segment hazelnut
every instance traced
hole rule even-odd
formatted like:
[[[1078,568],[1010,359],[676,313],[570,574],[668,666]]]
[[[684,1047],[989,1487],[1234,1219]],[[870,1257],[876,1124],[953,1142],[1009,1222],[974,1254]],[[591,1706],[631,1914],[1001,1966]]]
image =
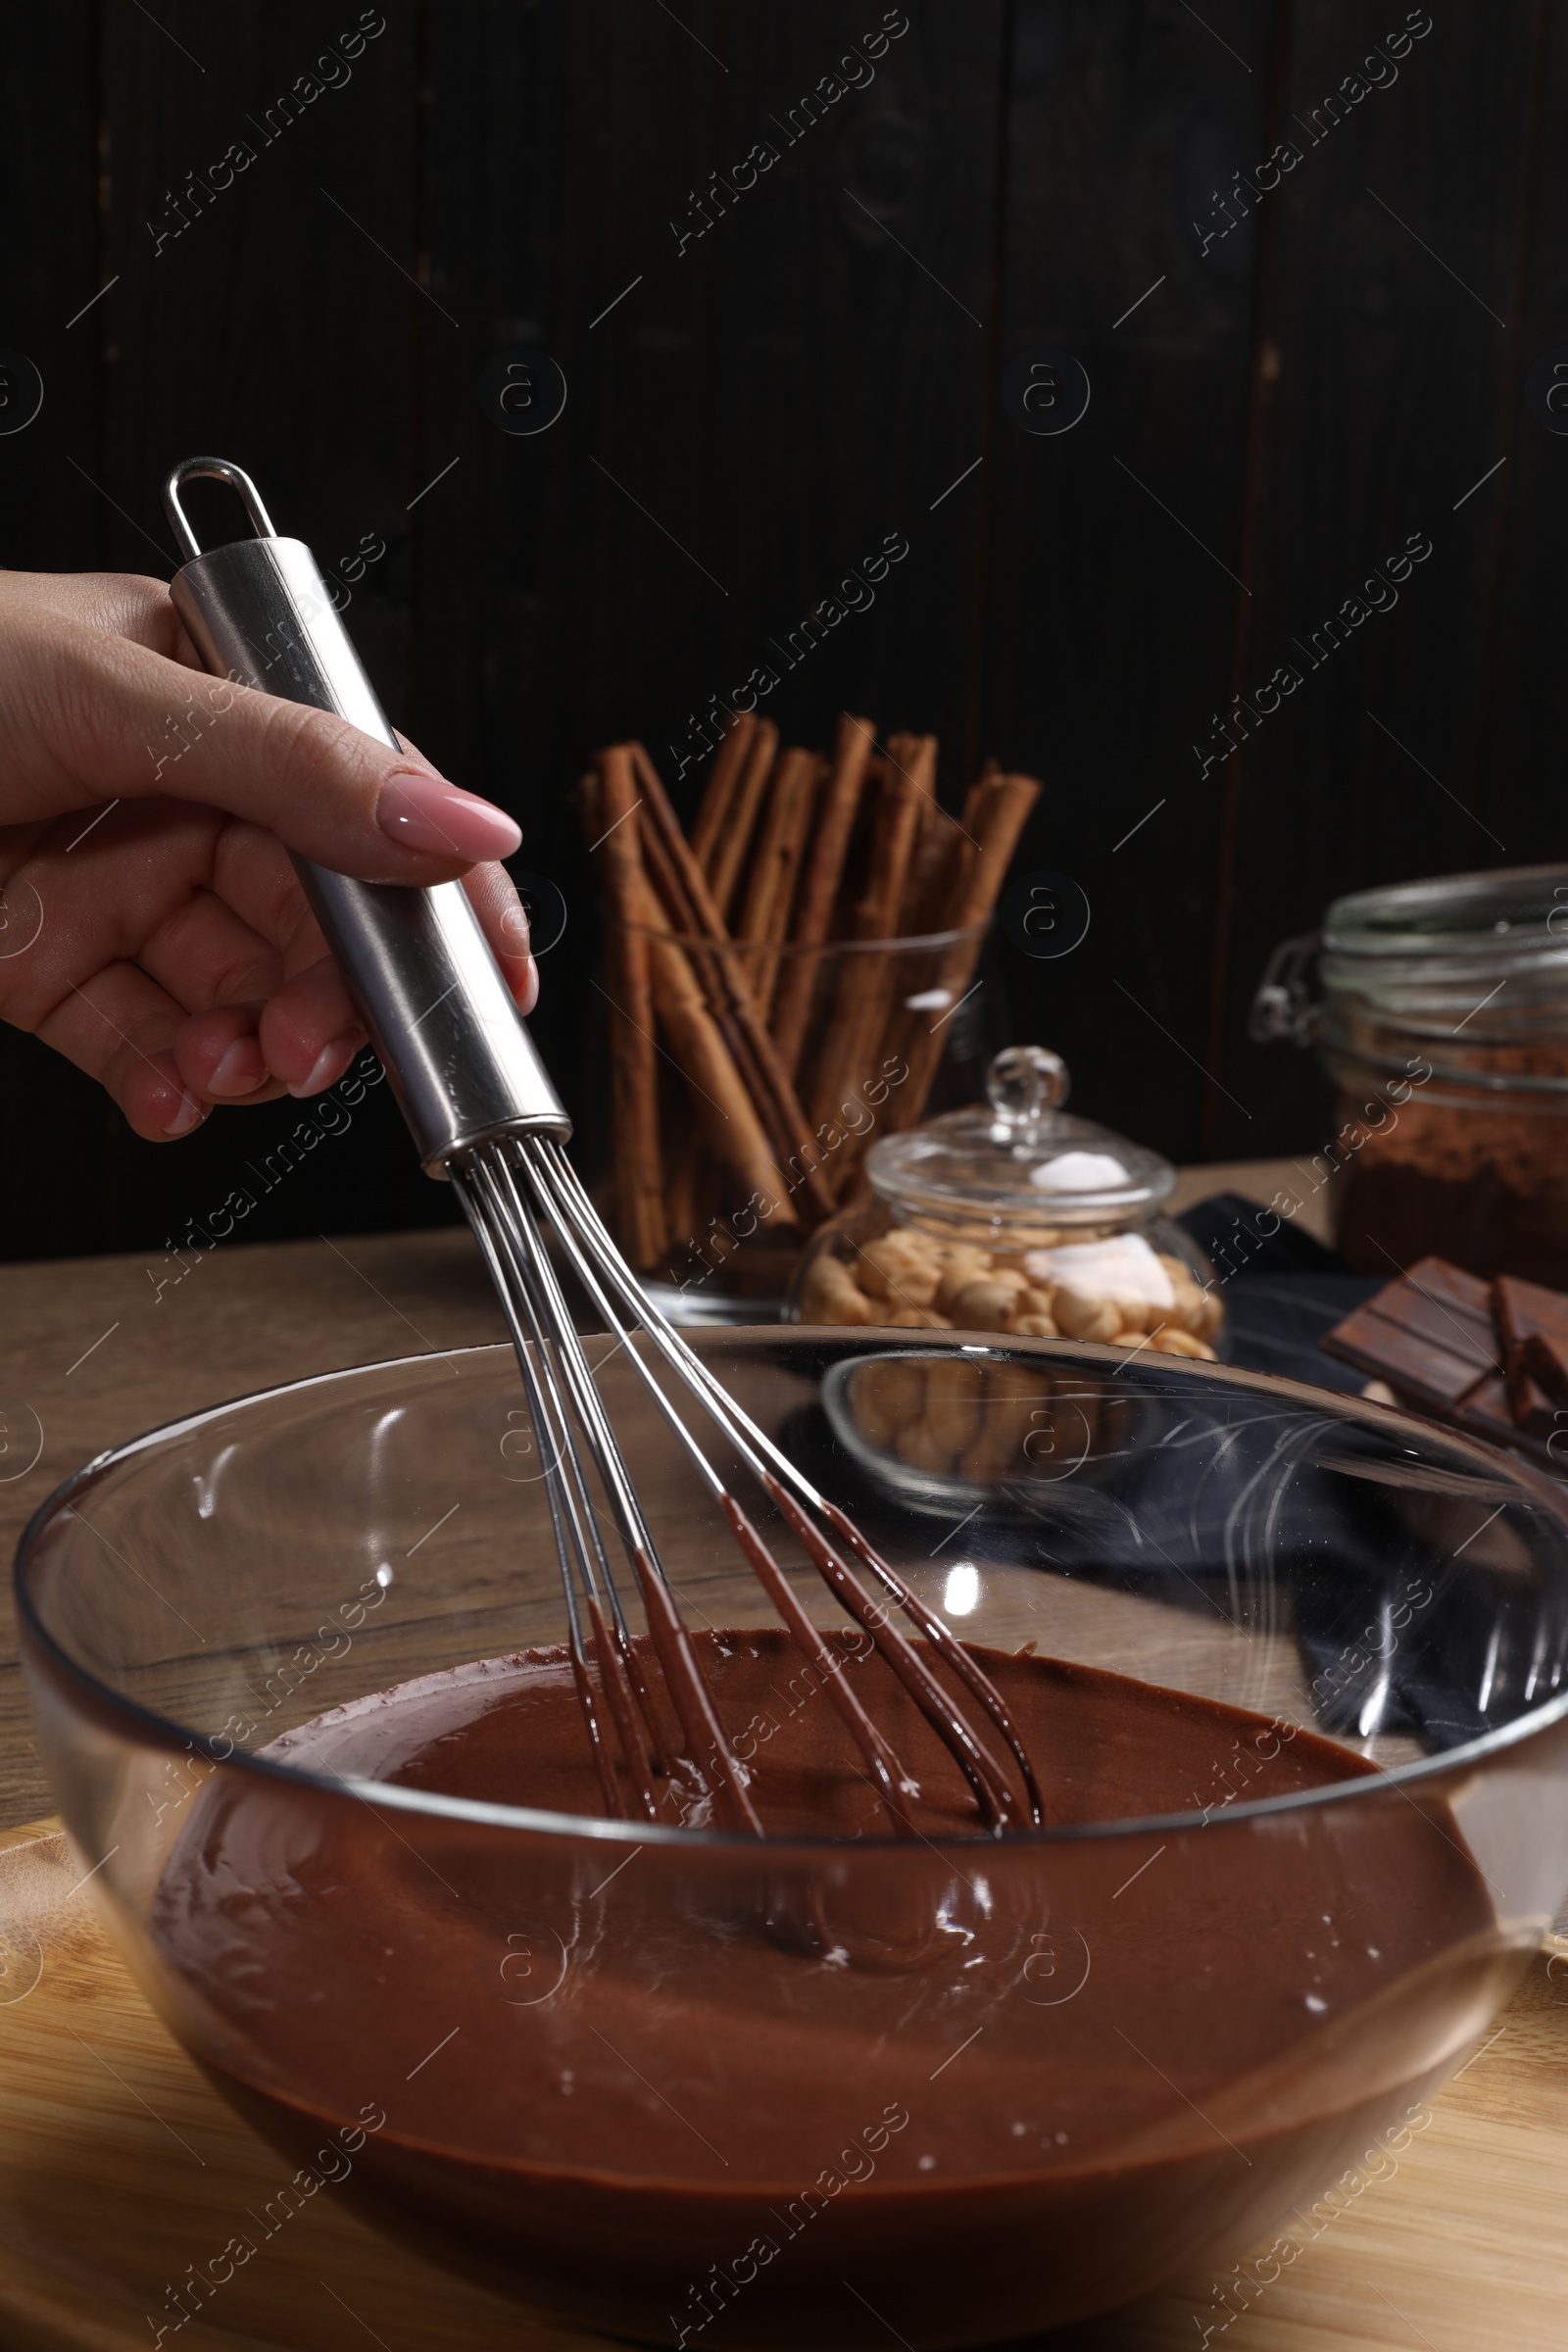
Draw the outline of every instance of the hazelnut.
[[[936,1296],[936,1303],[945,1312],[950,1311],[956,1297],[969,1283],[986,1273],[991,1264],[991,1253],[972,1245],[949,1245]]]
[[[917,1329],[948,1329],[953,1327],[947,1318],[933,1308],[903,1304],[894,1312],[886,1316],[885,1323],[887,1328]]]
[[[992,1364],[986,1368],[987,1410],[981,1437],[993,1432],[1010,1456],[1036,1425],[1036,1414],[1050,1409],[1054,1394],[1053,1376],[1042,1364]]]
[[[858,1398],[862,1383],[876,1396],[880,1409],[895,1430],[915,1421],[923,1412],[926,1393],[926,1365],[918,1359],[895,1355],[882,1358],[855,1375],[855,1395]]]
[[[1160,1262],[1170,1282],[1173,1296],[1172,1304],[1167,1313],[1167,1320],[1188,1332],[1200,1332],[1205,1304],[1204,1296],[1188,1268],[1177,1259],[1162,1253]]]
[[[925,1421],[939,1441],[955,1458],[971,1444],[981,1424],[982,1367],[970,1358],[951,1357],[933,1361],[927,1365],[927,1395]]]
[[[921,1417],[899,1432],[894,1448],[901,1459],[913,1468],[930,1472],[949,1472],[955,1463],[955,1448],[939,1438],[928,1417]]]
[[[890,1299],[903,1306],[928,1306],[935,1298],[941,1269],[930,1244],[902,1228],[865,1245],[859,1251],[857,1272],[860,1286],[869,1296]]]
[[[885,1369],[881,1364],[869,1364],[861,1367],[854,1377],[851,1393],[851,1404],[855,1425],[869,1446],[879,1450],[891,1448],[900,1424],[897,1407],[900,1399],[876,1375]]]
[[[1019,1294],[1014,1313],[1052,1316],[1052,1292],[1049,1285],[1033,1287]]]
[[[1070,1470],[1085,1451],[1085,1424],[1071,1403],[1055,1399],[1050,1407],[1036,1407],[1031,1428],[1022,1437],[1020,1448],[1024,1466],[1037,1475],[1060,1475]]]
[[[1010,1331],[1018,1336],[1036,1338],[1054,1338],[1058,1336],[1056,1324],[1050,1314],[1031,1311],[1013,1316],[1009,1327]]]
[[[1025,1465],[1020,1444],[1023,1432],[999,1426],[989,1414],[959,1460],[960,1474],[977,1483],[987,1485],[1020,1475]]]
[[[954,1327],[980,1330],[999,1330],[1004,1328],[1023,1286],[1020,1282],[986,1274],[969,1281],[953,1296],[949,1305]]]
[[[1109,1342],[1117,1337],[1122,1327],[1118,1308],[1110,1300],[1077,1292],[1064,1285],[1059,1285],[1053,1291],[1051,1311],[1060,1333],[1069,1338],[1092,1342]]]
[[[1166,1311],[1141,1299],[1113,1297],[1104,1300],[1117,1317],[1119,1339],[1136,1339],[1146,1333],[1152,1324],[1157,1326],[1164,1318]]]
[[[827,1251],[815,1259],[807,1270],[801,1295],[800,1313],[802,1322],[834,1325],[865,1325],[877,1320],[871,1304],[855,1281],[847,1265]]]
[[[1170,1323],[1152,1336],[1149,1344],[1151,1348],[1163,1353],[1210,1361],[1216,1360],[1215,1351],[1206,1342]]]
[[[1058,1387],[1054,1420],[1059,1431],[1062,1460],[1068,1462],[1099,1448],[1102,1414],[1108,1409],[1114,1392],[1108,1393],[1108,1385],[1095,1378],[1064,1378]]]

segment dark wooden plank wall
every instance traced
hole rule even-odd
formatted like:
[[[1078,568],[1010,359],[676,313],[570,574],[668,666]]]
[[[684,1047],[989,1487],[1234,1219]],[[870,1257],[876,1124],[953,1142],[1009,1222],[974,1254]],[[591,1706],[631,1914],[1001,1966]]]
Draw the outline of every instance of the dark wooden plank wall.
[[[1034,437],[1004,416],[998,429],[982,705],[984,737],[1006,761],[1038,772],[1049,786],[1020,854],[1023,863],[1062,871],[1088,893],[1092,925],[1082,948],[1058,961],[1008,960],[1014,1027],[1061,1049],[1074,1072],[1076,1104],[1197,1156],[1222,816],[1219,769],[1200,779],[1189,746],[1231,688],[1241,543],[1248,524],[1246,461],[1260,263],[1256,217],[1202,254],[1192,226],[1236,164],[1262,157],[1275,26],[1270,11],[1238,4],[1195,15],[1176,0],[1025,0],[1019,12],[1009,121],[1003,359],[1065,348],[1087,368],[1093,391],[1083,422],[1057,437]]]
[[[1184,1156],[1311,1147],[1328,1113],[1309,1061],[1247,1042],[1246,1005],[1267,951],[1345,889],[1402,875],[1563,855],[1558,574],[1568,448],[1532,421],[1521,387],[1534,359],[1568,344],[1568,13],[1554,0],[1446,7],[1390,70],[1362,64],[1412,14],[1397,0],[910,0],[907,28],[808,129],[790,112],[884,16],[874,0],[808,0],[787,10],[621,0],[385,0],[385,27],[286,131],[266,111],[361,14],[356,6],[59,3],[7,14],[0,122],[0,217],[8,257],[0,343],[33,357],[48,386],[37,423],[0,445],[0,560],[17,567],[171,569],[157,485],[173,457],[209,447],[252,466],[278,516],[329,561],[383,539],[347,614],[391,711],[453,773],[515,809],[528,832],[521,862],[564,889],[568,925],[547,961],[538,1030],[595,1161],[604,1149],[593,888],[563,796],[596,741],[639,731],[673,769],[692,721],[762,662],[782,673],[765,706],[788,732],[822,742],[840,707],[941,733],[946,794],[987,750],[1048,781],[1022,862],[1078,880],[1094,909],[1088,940],[1057,963],[999,942],[990,960],[993,1030],[1063,1049],[1081,1105]],[[220,1114],[186,1146],[142,1146],[75,1073],[1,1031],[0,1250],[13,1257],[157,1246],[187,1229],[301,1117],[297,1106]],[[413,1168],[383,1094],[259,1202],[250,1235],[399,1225],[450,1212]],[[502,436],[476,399],[484,361],[522,343],[550,349],[570,384],[561,422],[537,439]],[[1024,434],[998,401],[1007,364],[1048,348],[1075,353],[1094,387],[1084,421],[1055,439]],[[874,603],[788,672],[775,643],[890,531],[910,545]],[[1298,645],[1413,532],[1434,546],[1388,610],[1315,668]],[[257,162],[159,250],[147,224],[236,137]],[[1215,718],[1290,662],[1301,688],[1205,771]],[[780,160],[699,236],[693,196],[761,139]],[[1288,138],[1300,158],[1263,205],[1215,202]]]
[[[1528,463],[1566,454],[1520,412],[1517,355],[1540,337],[1524,319],[1514,279],[1537,223],[1530,199],[1539,132],[1530,102],[1544,69],[1538,33],[1552,12],[1544,2],[1435,12],[1434,26],[1397,65],[1398,81],[1369,93],[1313,147],[1300,124],[1405,12],[1319,0],[1297,9],[1286,108],[1303,156],[1283,186],[1278,255],[1264,333],[1276,360],[1253,592],[1254,679],[1293,660],[1303,684],[1250,738],[1238,764],[1236,881],[1228,918],[1229,971],[1209,1028],[1210,1058],[1239,1102],[1220,1101],[1215,1132],[1228,1152],[1288,1130],[1299,1077],[1291,1053],[1249,1046],[1243,1033],[1249,992],[1272,939],[1311,927],[1330,896],[1364,882],[1561,856],[1568,844],[1563,798],[1540,771],[1529,816],[1478,833],[1477,760],[1489,719],[1488,668],[1497,650],[1498,522],[1519,491],[1511,461],[1475,488],[1517,440]],[[1314,668],[1312,632],[1350,596],[1387,600]],[[1405,582],[1366,589],[1367,578],[1417,532],[1433,546]],[[1557,665],[1548,660],[1533,687],[1511,669],[1512,690],[1532,702]],[[1549,572],[1537,572],[1536,590],[1549,601]]]

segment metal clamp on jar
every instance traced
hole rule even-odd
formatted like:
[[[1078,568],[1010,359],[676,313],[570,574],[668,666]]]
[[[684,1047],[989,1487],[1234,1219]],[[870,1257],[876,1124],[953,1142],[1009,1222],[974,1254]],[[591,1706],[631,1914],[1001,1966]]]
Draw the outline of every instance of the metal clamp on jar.
[[[1176,1169],[1158,1153],[1061,1109],[1070,1082],[1061,1058],[1040,1047],[1020,1047],[999,1054],[988,1072],[989,1106],[966,1107],[876,1143],[866,1159],[872,1197],[819,1228],[797,1273],[787,1314],[797,1322],[973,1331],[1120,1344],[1209,1360],[1222,1351],[1224,1314],[1209,1263],[1181,1228],[1157,1212],[1176,1182]]]

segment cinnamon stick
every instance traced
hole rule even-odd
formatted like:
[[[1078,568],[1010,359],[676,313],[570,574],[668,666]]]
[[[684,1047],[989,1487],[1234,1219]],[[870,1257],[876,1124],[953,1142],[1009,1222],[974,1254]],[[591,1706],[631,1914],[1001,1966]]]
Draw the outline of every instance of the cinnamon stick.
[[[936,738],[926,738],[907,765],[894,760],[881,787],[870,858],[862,892],[853,911],[850,936],[859,941],[897,937],[897,921],[915,841],[931,802],[930,781],[935,768]]]
[[[809,949],[826,940],[875,734],[872,721],[844,712],[837,723],[832,765],[815,812],[810,849],[800,881],[790,937],[797,950]],[[792,1079],[798,1069],[821,959],[810,954],[797,953],[784,959],[773,1003],[771,1023],[780,1060]]]
[[[718,950],[692,898],[688,863],[671,846],[681,839],[677,826],[669,832],[654,821],[646,826],[643,837],[645,871],[671,930],[681,938],[690,967],[741,1081],[746,1088],[780,1164],[789,1157],[746,1022],[738,1013],[734,989],[720,963]],[[688,1137],[685,1157],[689,1159],[700,1148],[699,1136]],[[644,801],[644,814],[652,813]]]
[[[878,953],[843,956],[812,1098],[812,1121],[818,1128],[836,1119],[847,1092],[870,1082],[877,1074],[871,1059],[887,1022],[897,959]],[[878,797],[864,881],[851,917],[850,936],[856,942],[883,941],[896,934],[910,856],[929,797],[925,784],[935,762],[935,739],[927,739],[912,765],[892,761]],[[836,1181],[845,1162],[842,1153],[834,1168]]]
[[[945,928],[947,910],[963,885],[975,854],[974,846],[953,818],[935,803],[927,809],[909,865],[898,927],[901,938],[928,936]]]
[[[988,758],[983,764],[979,777],[972,783],[966,796],[961,821],[964,830],[972,836],[976,832],[978,812],[982,803],[1003,773],[1000,763],[995,758]]]
[[[760,822],[755,826],[749,872],[743,864],[744,893],[733,936],[751,945],[780,934],[789,917],[795,878],[814,795],[816,756],[797,749],[782,754],[768,778]],[[671,1217],[675,1196],[695,1199],[702,1141],[694,1132],[677,1157],[671,1183]],[[749,955],[743,960],[760,1015],[765,1016],[777,970],[777,958]],[[682,926],[697,924],[696,912],[671,868],[668,879],[684,911]],[[747,1059],[745,1043],[730,1031],[729,1043],[744,1064]],[[691,846],[712,881],[712,858],[702,858],[695,830]],[[732,759],[732,781],[739,778],[741,760]],[[718,780],[716,760],[710,796]]]
[[[655,854],[665,862],[670,894],[665,901],[679,921],[709,944],[698,960],[715,1011],[727,1012],[734,1024],[748,1083],[781,1167],[793,1169],[803,1207],[813,1212],[808,1223],[831,1215],[834,1196],[820,1165],[821,1157],[791,1081],[782,1064],[708,882],[692,855],[659,774],[644,747],[635,741],[627,746],[651,824],[646,835],[652,865]]]
[[[726,825],[736,788],[741,779],[758,723],[754,713],[732,713],[714,758],[691,834],[692,853],[711,877],[713,858]]]
[[[756,1105],[758,1099],[757,1070],[710,954],[684,874],[663,831],[652,822],[645,833],[645,871],[662,908],[667,925],[685,941],[692,968],[730,1058]],[[675,1155],[667,1215],[672,1233],[691,1222],[689,1204],[694,1198],[699,1163],[707,1154],[703,1131],[692,1124]]]
[[[938,738],[934,735],[897,733],[887,738],[884,756],[925,796],[928,805],[935,806]]]
[[[649,970],[655,1009],[686,1083],[696,1123],[710,1149],[732,1170],[762,1224],[784,1225],[796,1222],[790,1195],[750,1094],[739,1073],[685,952],[668,936],[669,922],[645,873],[639,872],[631,903],[640,910],[636,918],[649,934]]]
[[[982,926],[989,922],[1021,834],[1042,789],[1038,781],[1029,776],[987,772],[970,791],[964,816],[976,843],[941,928],[974,931],[975,937],[957,942],[948,951],[939,984],[948,998],[944,1010],[899,1008],[883,1041],[883,1055],[906,1060],[910,1074],[888,1099],[884,1130],[897,1133],[919,1120],[946,1043],[952,1014],[969,989],[982,943]]]
[[[998,772],[985,780],[971,810],[978,854],[950,927],[962,928],[988,920],[1003,888],[1018,842],[1042,789],[1038,780],[1023,774]]]
[[[584,810],[592,804],[591,822],[598,831],[593,853],[611,918],[605,942],[606,993],[609,1000],[617,1221],[621,1243],[632,1265],[641,1270],[656,1265],[667,1247],[658,1111],[658,1079],[648,939],[632,925],[642,880],[635,781],[626,755],[610,752],[601,757],[597,794],[583,793]]]
[[[710,877],[712,903],[721,916],[728,915],[777,748],[777,729],[770,720],[756,721],[738,782],[732,791],[721,829],[716,833],[705,881]]]
[[[740,940],[760,946],[787,938],[799,871],[820,780],[827,766],[814,753],[794,748],[781,756],[774,772],[768,804],[760,827],[745,895],[734,935]],[[759,1007],[765,1018],[773,994],[778,965],[777,957],[760,956],[748,960]]]

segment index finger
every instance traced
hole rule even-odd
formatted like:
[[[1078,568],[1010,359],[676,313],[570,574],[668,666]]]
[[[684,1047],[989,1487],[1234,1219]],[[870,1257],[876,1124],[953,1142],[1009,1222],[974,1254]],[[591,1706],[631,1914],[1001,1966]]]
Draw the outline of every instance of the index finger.
[[[511,855],[520,843],[520,828],[503,811],[446,780],[417,757],[379,742],[335,714],[191,669],[128,638],[67,625],[34,610],[13,615],[0,637],[0,696],[7,701],[8,799],[16,818],[52,815],[111,799],[168,795],[217,808],[273,830],[300,856],[362,879],[416,884],[453,878],[476,861]]]

